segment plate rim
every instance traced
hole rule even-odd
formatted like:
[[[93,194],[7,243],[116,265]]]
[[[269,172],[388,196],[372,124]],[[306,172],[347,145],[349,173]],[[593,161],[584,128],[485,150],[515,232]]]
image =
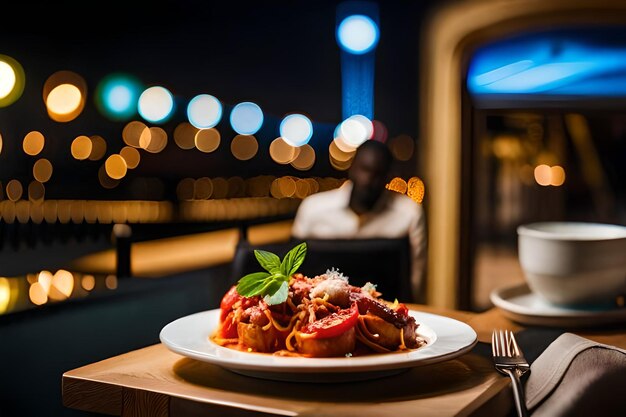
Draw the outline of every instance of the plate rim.
[[[446,316],[410,309],[409,313],[417,319],[419,324],[429,329],[436,335],[435,340],[432,344],[407,352],[399,352],[388,354],[360,356],[352,358],[340,357],[325,358],[281,357],[263,353],[242,352],[218,345],[207,338],[215,329],[220,308],[198,312],[178,318],[165,325],[159,333],[159,339],[168,349],[183,356],[209,363],[231,370],[242,370],[271,373],[286,373],[293,374],[300,373],[333,374],[345,372],[356,373],[410,368],[449,360],[469,352],[478,342],[477,332],[467,323]],[[215,323],[202,330],[197,331],[206,337],[207,347],[214,349],[218,353],[210,354],[200,352],[192,347],[185,347],[167,337],[172,328],[194,319],[209,318],[215,315]],[[428,353],[428,349],[438,349],[450,342],[451,337],[445,333],[438,333],[428,325],[429,321],[443,320],[449,324],[455,324],[464,330],[465,340],[453,349],[450,348],[440,353],[424,357],[424,352]],[[263,355],[256,358],[271,358],[279,363],[260,363],[260,360],[249,361],[247,355]],[[217,355],[220,351],[225,352],[238,359],[221,358]],[[372,362],[371,358],[379,359],[384,357],[383,361]]]

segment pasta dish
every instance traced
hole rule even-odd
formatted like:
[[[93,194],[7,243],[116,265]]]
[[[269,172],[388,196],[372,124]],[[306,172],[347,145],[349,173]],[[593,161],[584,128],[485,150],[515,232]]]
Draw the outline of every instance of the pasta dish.
[[[259,295],[246,297],[239,294],[235,285],[221,299],[219,325],[210,338],[219,345],[244,351],[269,353],[286,356],[327,357],[360,355],[404,351],[421,347],[427,342],[416,333],[419,325],[403,303],[386,301],[370,282],[362,287],[350,285],[346,276],[333,269],[311,279],[298,272],[290,276],[286,301],[276,304],[269,304]]]

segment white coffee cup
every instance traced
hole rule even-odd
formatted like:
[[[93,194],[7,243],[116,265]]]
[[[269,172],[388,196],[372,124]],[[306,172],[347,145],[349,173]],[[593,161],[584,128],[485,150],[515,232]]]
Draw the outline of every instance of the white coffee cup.
[[[517,228],[518,238],[518,256],[526,280],[531,291],[551,303],[558,305],[589,305],[615,301],[617,297],[626,294],[626,226],[598,223],[576,222],[538,222],[522,225]]]

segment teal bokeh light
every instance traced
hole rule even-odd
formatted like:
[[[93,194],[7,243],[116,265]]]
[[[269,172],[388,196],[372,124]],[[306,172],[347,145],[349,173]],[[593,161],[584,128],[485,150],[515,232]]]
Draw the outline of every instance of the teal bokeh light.
[[[110,119],[117,121],[125,121],[130,119],[137,114],[138,107],[138,99],[143,87],[139,80],[130,75],[115,73],[103,78],[96,88],[95,95],[96,105],[101,113]]]

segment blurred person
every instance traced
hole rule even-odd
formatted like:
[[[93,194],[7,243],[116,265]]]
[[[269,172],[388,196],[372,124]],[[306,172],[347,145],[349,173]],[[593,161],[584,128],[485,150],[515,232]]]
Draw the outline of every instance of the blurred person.
[[[423,302],[426,258],[426,232],[424,211],[421,205],[406,195],[385,188],[392,176],[393,158],[390,150],[385,143],[369,139],[357,148],[353,162],[348,172],[348,180],[338,188],[310,195],[302,201],[297,211],[291,231],[292,236],[299,239],[337,239],[400,238],[408,236],[411,250],[411,291],[413,299],[404,301]]]

